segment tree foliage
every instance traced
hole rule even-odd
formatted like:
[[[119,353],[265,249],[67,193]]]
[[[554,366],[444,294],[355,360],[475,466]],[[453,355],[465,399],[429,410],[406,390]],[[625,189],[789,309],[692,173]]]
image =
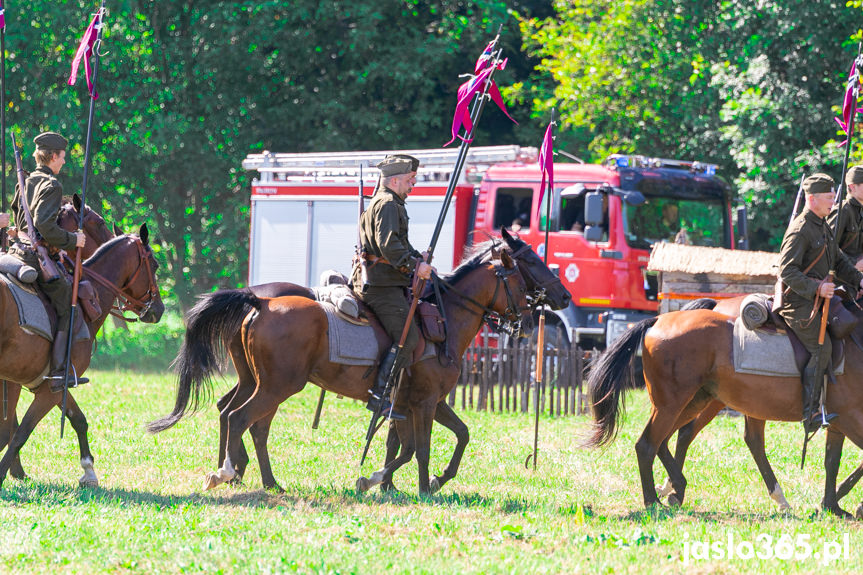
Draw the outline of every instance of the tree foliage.
[[[822,170],[840,178],[842,152],[836,146],[837,130],[833,119],[841,104],[845,80],[859,37],[853,26],[861,17],[861,2],[771,2],[664,0],[587,0],[555,3],[556,15],[545,19],[526,19],[521,23],[528,52],[542,60],[532,78],[512,88],[511,97],[532,101],[535,110],[559,107],[569,143],[595,160],[615,151],[699,159],[719,163],[725,176],[735,181],[742,199],[749,205],[754,246],[764,249],[777,246],[784,230],[774,222],[787,220],[800,175]],[[853,157],[862,157],[858,148]]]

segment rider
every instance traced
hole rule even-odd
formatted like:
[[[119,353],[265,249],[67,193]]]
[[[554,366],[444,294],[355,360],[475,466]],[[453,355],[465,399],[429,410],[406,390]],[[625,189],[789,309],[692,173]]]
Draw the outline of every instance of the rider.
[[[427,280],[435,269],[424,261],[425,256],[412,247],[408,240],[408,217],[404,202],[415,184],[419,160],[406,154],[388,155],[377,167],[380,171],[380,181],[372,200],[360,219],[360,238],[367,265],[367,284],[363,285],[361,266],[356,264],[353,271],[352,284],[359,298],[371,308],[394,344],[382,361],[367,408],[374,411],[380,406],[383,414],[395,419],[404,419],[403,415],[394,412],[388,398],[384,393],[388,376],[394,365],[398,343],[405,325],[409,309],[407,298],[412,274]],[[411,355],[419,339],[418,328],[412,321],[396,369],[400,369]]]
[[[29,230],[21,203],[20,190],[16,185],[16,193],[12,203],[12,208],[19,234],[17,244],[10,247],[10,253],[36,269],[40,268],[36,253],[32,248],[33,240],[42,241],[58,252],[51,256],[59,262],[59,250],[69,250],[86,245],[84,232],[66,232],[56,222],[62,203],[62,185],[56,177],[65,163],[67,140],[55,132],[44,132],[33,138],[36,145],[34,156],[37,166],[25,181],[24,199],[29,207],[36,232]],[[37,283],[55,308],[57,316],[57,332],[54,338],[51,360],[51,370],[45,379],[50,379],[52,391],[62,391],[71,307],[71,287],[64,273],[60,273],[58,278],[46,282],[40,271]]]
[[[857,270],[840,250],[825,219],[832,209],[834,180],[829,176],[818,172],[803,181],[806,204],[805,209],[788,227],[781,246],[779,272],[783,287],[781,302],[778,311],[806,348],[812,355],[802,374],[803,392],[803,423],[807,433],[815,432],[820,425],[819,406],[820,394],[826,369],[830,360],[832,348],[830,338],[826,337],[819,353],[819,339],[821,308],[819,298],[831,298],[834,294],[835,284],[826,280],[829,271],[834,270],[840,280],[855,286],[861,286],[863,274]],[[827,420],[834,418],[837,414],[827,414]]]
[[[849,196],[839,209],[834,209],[827,219],[835,233],[836,241],[839,248],[855,266],[858,270],[863,271],[863,165],[857,165],[848,170],[845,177],[845,181]],[[858,291],[857,286],[841,283],[855,300]]]

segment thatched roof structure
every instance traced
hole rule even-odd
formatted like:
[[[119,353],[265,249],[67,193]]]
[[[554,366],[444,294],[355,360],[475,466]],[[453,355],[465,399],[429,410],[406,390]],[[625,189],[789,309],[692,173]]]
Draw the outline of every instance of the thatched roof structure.
[[[647,270],[662,272],[679,272],[687,274],[717,274],[742,277],[776,277],[779,254],[757,251],[732,250],[720,248],[691,246],[671,243],[658,243],[653,246]]]

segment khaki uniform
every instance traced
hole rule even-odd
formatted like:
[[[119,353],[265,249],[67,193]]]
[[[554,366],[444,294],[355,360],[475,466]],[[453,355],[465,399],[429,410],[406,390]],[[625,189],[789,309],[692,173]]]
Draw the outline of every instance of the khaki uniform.
[[[832,211],[828,218],[831,227],[835,232],[836,242],[839,248],[847,257],[852,264],[856,263],[863,255],[863,205],[851,196],[847,201],[843,202],[840,208]],[[859,290],[859,285],[852,285],[842,281],[841,283],[855,299]]]
[[[388,188],[382,187],[377,189],[370,204],[360,219],[360,237],[363,249],[370,256],[367,267],[368,287],[363,291],[359,265],[354,267],[352,281],[359,298],[370,307],[395,344],[400,340],[409,309],[405,289],[411,284],[411,276],[421,255],[408,241],[408,217],[404,200]],[[416,325],[412,322],[404,348],[404,357],[409,357],[417,343],[419,335]]]
[[[814,354],[818,347],[818,337],[820,329],[820,310],[813,314],[816,293],[821,282],[831,269],[835,270],[837,279],[858,287],[863,274],[854,268],[848,259],[838,248],[828,225],[825,220],[806,208],[791,224],[785,234],[780,251],[780,276],[785,287],[782,305],[778,311],[808,350]],[[824,366],[831,353],[830,339],[826,336],[820,364]]]
[[[45,240],[50,246],[64,250],[73,250],[76,245],[76,235],[62,229],[56,222],[62,203],[63,190],[59,181],[48,167],[40,166],[26,179],[24,196],[30,210],[37,237]],[[59,330],[68,329],[71,300],[71,287],[63,274],[53,281],[44,282],[40,273],[36,283],[45,293],[57,312]],[[12,209],[18,229],[30,236],[34,235],[28,228],[27,221],[20,203],[20,191],[16,186],[16,191],[12,204]],[[39,263],[34,250],[20,250],[14,246],[10,250],[10,254],[14,255],[35,269],[39,269]],[[20,243],[29,243],[22,239]]]

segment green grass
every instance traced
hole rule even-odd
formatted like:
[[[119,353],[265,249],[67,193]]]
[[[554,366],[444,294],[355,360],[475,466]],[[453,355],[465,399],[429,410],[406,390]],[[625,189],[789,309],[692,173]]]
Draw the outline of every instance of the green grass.
[[[357,494],[353,486],[361,470],[367,476],[383,458],[383,439],[377,437],[364,469],[357,468],[368,413],[359,403],[328,396],[319,431],[309,429],[318,390],[312,386],[283,405],[273,424],[269,446],[275,475],[287,494],[263,492],[257,462],[251,463],[243,486],[222,486],[206,494],[200,491],[205,473],[216,468],[217,422],[214,405],[156,437],[143,433],[143,423],[168,412],[173,403],[174,381],[168,376],[91,371],[92,384],[74,392],[89,419],[91,444],[101,487],[80,490],[77,443],[69,427],[61,442],[57,409],[48,415],[21,453],[30,481],[6,480],[0,493],[0,572],[277,573],[718,573],[813,572],[823,568],[816,560],[713,559],[683,563],[684,543],[734,540],[755,543],[757,535],[810,537],[810,543],[840,542],[848,532],[850,556],[828,566],[830,573],[863,572],[863,545],[859,523],[821,516],[817,511],[823,482],[823,434],[812,443],[805,470],[799,470],[800,425],[767,424],[768,455],[794,511],[777,513],[742,439],[742,418],[717,418],[695,442],[685,469],[689,483],[686,504],[679,510],[644,511],[633,446],[648,416],[645,394],[633,393],[620,435],[607,451],[584,450],[578,446],[588,427],[588,417],[541,418],[539,463],[536,471],[523,468],[533,440],[532,416],[465,412],[472,438],[459,474],[438,496],[416,497],[416,464],[407,465],[395,478],[401,494]],[[432,472],[441,472],[454,442],[448,431],[436,429],[433,439]],[[859,450],[849,446],[841,474],[849,473],[860,460]],[[862,494],[857,488],[842,504],[852,512]],[[658,483],[665,479],[657,461],[654,474]]]

